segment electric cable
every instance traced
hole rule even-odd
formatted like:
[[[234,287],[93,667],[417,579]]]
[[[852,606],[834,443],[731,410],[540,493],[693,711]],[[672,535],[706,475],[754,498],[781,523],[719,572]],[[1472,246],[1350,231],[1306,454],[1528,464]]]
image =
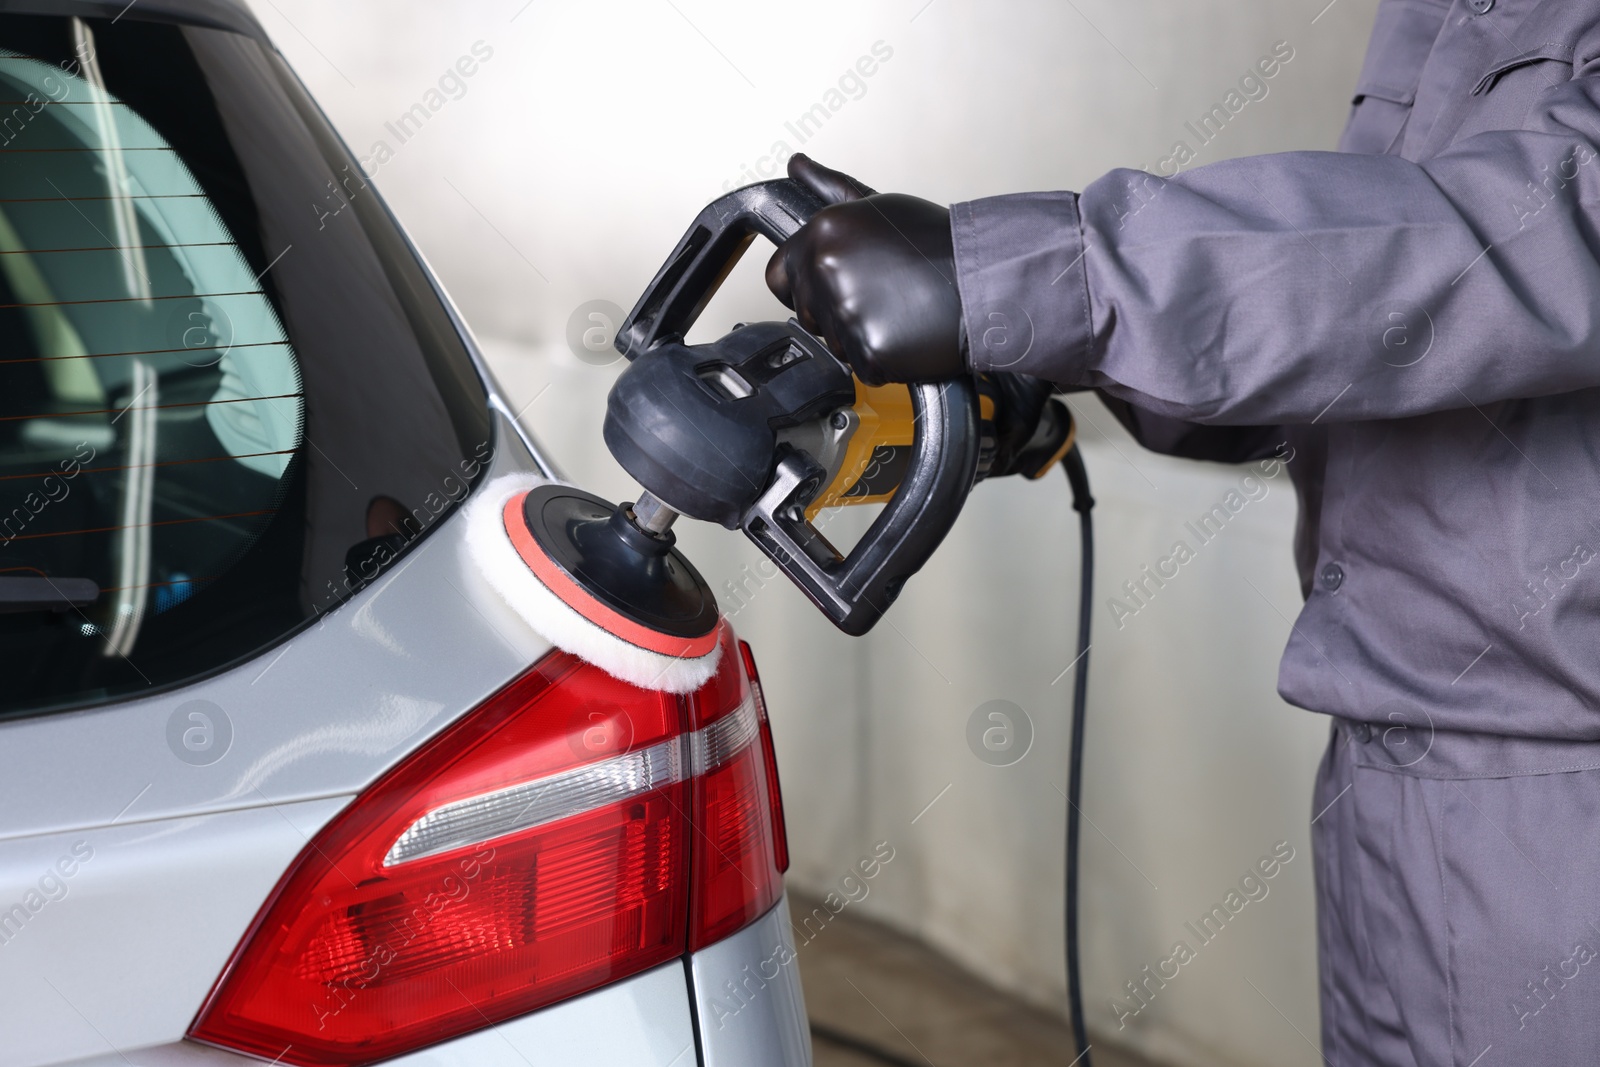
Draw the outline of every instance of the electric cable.
[[[1069,753],[1068,806],[1066,813],[1065,900],[1065,952],[1070,1020],[1077,1054],[1072,1067],[1093,1067],[1082,1002],[1079,957],[1078,905],[1081,780],[1086,714],[1088,654],[1091,643],[1094,551],[1092,509],[1094,505],[1087,472],[1078,448],[1073,446],[1061,461],[1071,488],[1073,509],[1079,513],[1081,550],[1076,669],[1072,701]],[[823,1040],[887,1064],[912,1066],[912,1061],[848,1033],[813,1021],[810,1025],[811,1032]]]
[[[1083,754],[1086,712],[1088,655],[1091,644],[1090,634],[1094,559],[1092,509],[1094,505],[1087,472],[1078,447],[1072,447],[1061,461],[1072,490],[1072,508],[1079,513],[1081,548],[1080,581],[1076,668],[1072,701],[1069,761],[1068,804],[1066,815],[1065,896],[1065,956],[1071,1025],[1078,1054],[1073,1065],[1092,1067],[1082,999],[1079,958],[1079,859]]]

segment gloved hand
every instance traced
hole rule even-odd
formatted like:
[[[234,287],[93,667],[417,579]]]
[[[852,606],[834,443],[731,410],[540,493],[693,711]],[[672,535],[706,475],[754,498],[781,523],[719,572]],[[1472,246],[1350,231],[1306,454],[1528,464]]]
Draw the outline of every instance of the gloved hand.
[[[830,203],[775,251],[765,273],[770,290],[795,314],[802,327],[817,335],[867,383],[944,381],[967,373],[961,303],[957,285],[948,208],[909,195],[876,193],[841,172],[832,171],[797,153],[789,158],[788,173]]]
[[[977,476],[980,480],[1017,474],[1033,479],[1043,476],[1066,452],[1073,441],[1074,427],[1070,411],[1053,396],[1054,386],[1045,380],[1022,374],[1004,373],[986,373],[977,378],[983,416],[980,421],[981,444]]]

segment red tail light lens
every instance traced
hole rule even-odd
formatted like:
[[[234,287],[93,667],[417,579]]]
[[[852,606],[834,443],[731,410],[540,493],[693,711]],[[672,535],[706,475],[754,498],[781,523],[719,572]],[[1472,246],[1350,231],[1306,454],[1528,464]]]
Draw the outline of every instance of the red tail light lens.
[[[785,823],[775,750],[763,692],[751,647],[747,642],[739,641],[739,647],[760,721],[760,735],[765,763],[774,837],[776,866],[780,873],[786,872],[790,866]]]
[[[697,737],[707,740],[696,748],[696,775],[694,781],[695,836],[692,845],[694,894],[689,944],[692,952],[747,925],[774,904],[782,893],[782,870],[779,865],[778,834],[771,817],[774,801],[762,733],[765,725],[757,692],[747,674],[743,652],[728,643],[716,676],[690,698]]]
[[[361,1064],[406,1052],[521,1014],[647,969],[733,932],[766,911],[781,893],[782,833],[763,715],[734,638],[725,625],[723,662],[714,681],[687,699],[638,689],[557,652],[430,742],[364,792],[314,838],[287,872],[231,960],[190,1032],[194,1039],[306,1067]]]

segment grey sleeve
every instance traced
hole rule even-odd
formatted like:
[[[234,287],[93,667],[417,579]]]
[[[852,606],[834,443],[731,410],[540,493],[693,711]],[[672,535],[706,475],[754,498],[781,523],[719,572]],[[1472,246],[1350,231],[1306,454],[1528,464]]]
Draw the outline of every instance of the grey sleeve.
[[[1391,418],[1600,386],[1600,77],[1581,76],[1546,90],[1519,129],[1478,133],[1421,164],[1390,156],[1295,152],[1218,162],[1166,179],[1138,171],[1114,170],[1083,191],[1003,196],[956,204],[951,213],[958,271],[973,369],[1021,371],[1073,388],[1094,387],[1158,415],[1201,423],[1256,425]]]

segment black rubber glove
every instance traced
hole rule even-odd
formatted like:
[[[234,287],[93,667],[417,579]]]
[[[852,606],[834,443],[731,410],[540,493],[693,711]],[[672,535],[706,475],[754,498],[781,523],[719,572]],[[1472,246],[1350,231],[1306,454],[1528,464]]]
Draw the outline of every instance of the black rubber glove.
[[[1067,408],[1053,396],[1054,388],[1049,382],[1027,375],[1007,373],[990,373],[978,376],[978,388],[986,415],[980,422],[981,441],[978,474],[979,480],[1018,474],[1033,479],[1040,477],[1063,456],[1073,437],[1073,420]]]
[[[945,381],[968,373],[948,208],[909,195],[875,193],[846,175],[823,167],[798,152],[789,159],[788,174],[830,203],[775,251],[765,273],[770,290],[796,314],[804,328],[820,337],[866,383]]]

